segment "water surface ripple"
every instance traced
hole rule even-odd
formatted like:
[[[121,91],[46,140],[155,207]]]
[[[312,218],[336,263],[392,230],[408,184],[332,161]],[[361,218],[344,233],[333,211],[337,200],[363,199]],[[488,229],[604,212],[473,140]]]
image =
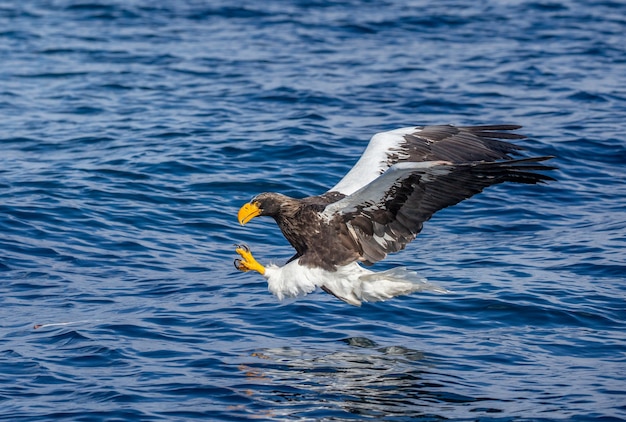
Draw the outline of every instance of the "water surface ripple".
[[[626,6],[620,1],[352,1],[309,0],[275,1],[25,0],[0,4],[0,420],[303,420],[626,421],[626,172]],[[263,262],[288,259],[292,251],[273,223],[261,220],[241,229],[235,220],[238,207],[258,192],[271,190],[298,196],[322,193],[350,168],[373,133],[406,125],[437,123],[471,124],[518,123],[530,137],[522,143],[537,154],[556,155],[558,182],[543,186],[500,186],[435,216],[410,248],[376,265],[379,270],[402,264],[454,292],[446,296],[423,293],[355,309],[320,292],[286,304],[275,301],[260,277],[233,270],[233,242],[247,242]]]

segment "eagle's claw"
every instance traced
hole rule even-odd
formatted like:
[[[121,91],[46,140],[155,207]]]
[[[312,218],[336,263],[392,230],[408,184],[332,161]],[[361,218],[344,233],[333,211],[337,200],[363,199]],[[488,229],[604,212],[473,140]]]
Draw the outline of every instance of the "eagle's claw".
[[[246,252],[250,252],[250,248],[245,244],[234,244],[234,246],[238,249],[240,249]]]
[[[265,274],[265,268],[259,263],[256,260],[252,255],[249,247],[245,245],[236,245],[235,252],[240,255],[242,259],[235,259],[234,262],[235,268],[243,272],[252,271],[256,271],[261,274]]]

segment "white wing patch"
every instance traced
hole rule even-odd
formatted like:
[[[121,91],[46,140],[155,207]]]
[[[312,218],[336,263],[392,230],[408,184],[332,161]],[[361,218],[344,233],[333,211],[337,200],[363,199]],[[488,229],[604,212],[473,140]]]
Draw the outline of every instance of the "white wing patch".
[[[401,158],[408,158],[407,154],[402,152],[401,144],[405,142],[404,135],[411,134],[421,131],[421,127],[405,127],[389,131],[375,134],[371,139],[366,149],[360,158],[351,170],[332,188],[328,191],[337,191],[346,195],[350,195],[359,189],[376,179],[389,168],[389,158],[391,154],[396,155]]]
[[[413,173],[421,173],[420,183],[427,183],[435,181],[438,176],[442,176],[451,172],[453,168],[453,163],[446,161],[429,161],[427,162],[405,162],[395,164],[384,173],[363,186],[353,193],[338,201],[327,206],[321,214],[321,216],[324,220],[329,221],[338,213],[344,214],[357,211],[357,205],[366,209],[369,207],[376,206],[388,196],[389,190],[395,182]]]

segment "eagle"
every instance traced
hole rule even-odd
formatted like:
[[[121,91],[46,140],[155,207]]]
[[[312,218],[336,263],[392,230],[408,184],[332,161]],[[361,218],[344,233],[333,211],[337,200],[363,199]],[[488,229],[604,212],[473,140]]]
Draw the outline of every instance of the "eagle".
[[[273,264],[264,266],[257,262],[247,245],[236,245],[235,252],[241,256],[233,262],[239,271],[257,271],[267,279],[269,290],[280,300],[306,295],[319,288],[349,304],[359,306],[364,302],[384,301],[396,296],[426,290],[444,293],[448,290],[430,283],[405,267],[397,267],[384,271],[374,271],[366,267],[384,259],[387,255],[404,249],[422,230],[423,226],[436,212],[473,196],[487,187],[505,182],[536,184],[556,180],[542,172],[557,168],[542,163],[553,156],[520,157],[523,148],[509,141],[526,138],[515,131],[522,127],[517,125],[492,125],[474,126],[428,125],[401,128],[375,134],[358,161],[338,183],[323,194],[297,199],[278,193],[260,193],[238,210],[238,220],[242,226],[258,216],[268,216],[273,218],[284,236],[297,252],[283,267]]]

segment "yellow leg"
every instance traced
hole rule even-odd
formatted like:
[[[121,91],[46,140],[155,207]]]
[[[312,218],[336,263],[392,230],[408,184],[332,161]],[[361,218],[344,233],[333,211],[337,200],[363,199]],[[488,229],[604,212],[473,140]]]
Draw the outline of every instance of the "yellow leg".
[[[265,268],[259,263],[256,260],[252,255],[249,248],[245,245],[236,245],[236,249],[235,252],[240,255],[242,259],[236,259],[234,263],[236,268],[241,271],[245,272],[250,271],[258,271],[262,276],[265,272]]]

